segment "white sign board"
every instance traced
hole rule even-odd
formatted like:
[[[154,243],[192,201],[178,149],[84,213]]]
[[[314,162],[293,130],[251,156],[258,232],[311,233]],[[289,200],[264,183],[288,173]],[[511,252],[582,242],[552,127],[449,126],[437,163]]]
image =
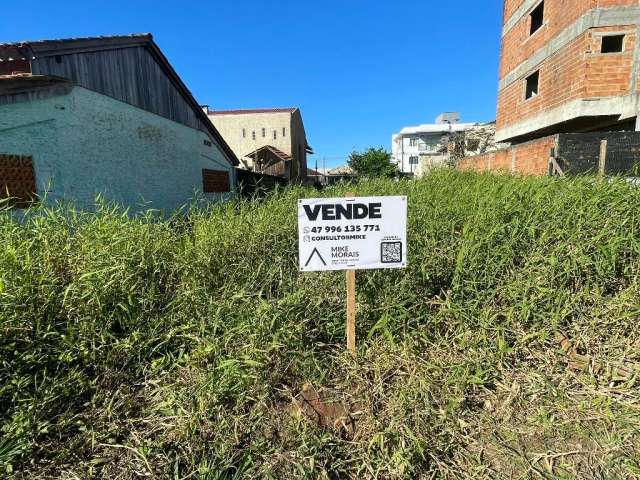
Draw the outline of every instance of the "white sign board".
[[[301,271],[314,271],[364,269],[403,268],[407,265],[406,252],[407,196],[386,196],[380,197],[333,198],[310,199],[298,200],[299,255],[299,266]]]

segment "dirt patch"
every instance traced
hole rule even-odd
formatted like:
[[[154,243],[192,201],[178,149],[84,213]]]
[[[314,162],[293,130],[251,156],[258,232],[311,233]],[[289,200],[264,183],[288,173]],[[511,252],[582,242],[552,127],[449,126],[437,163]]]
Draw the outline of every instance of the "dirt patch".
[[[353,406],[346,406],[340,401],[332,398],[328,392],[320,392],[310,383],[304,384],[301,392],[294,398],[294,411],[303,416],[316,425],[320,427],[331,429],[347,437],[352,438],[356,431],[356,423],[355,418],[358,413],[354,413]]]

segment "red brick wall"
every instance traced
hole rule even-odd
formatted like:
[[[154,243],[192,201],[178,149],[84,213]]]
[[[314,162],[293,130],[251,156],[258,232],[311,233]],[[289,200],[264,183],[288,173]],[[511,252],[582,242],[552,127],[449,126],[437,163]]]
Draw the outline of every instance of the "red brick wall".
[[[497,120],[497,126],[499,130],[575,99],[614,96],[626,94],[631,83],[633,52],[636,40],[635,25],[622,25],[611,27],[590,29],[539,65],[540,76],[538,96],[525,100],[525,78],[536,69],[526,72],[523,76],[499,92]],[[523,16],[505,35],[502,42],[500,73],[502,79],[581,16],[591,9],[598,7],[626,6],[637,5],[637,0],[545,0],[545,24],[536,32],[529,36],[530,20],[529,15]],[[626,33],[625,45],[623,54],[600,54],[601,33],[614,31]],[[524,0],[505,0],[505,22],[521,4]]]
[[[465,158],[459,162],[457,168],[463,171],[474,171],[478,172],[485,171],[495,171],[502,170],[511,171],[511,167],[505,168],[497,168],[498,166],[504,167],[508,151],[506,149]]]
[[[600,97],[616,95],[623,95],[629,92],[631,78],[633,67],[633,52],[637,40],[634,25],[625,27],[612,27],[592,29],[589,48],[590,52],[600,52],[602,36],[597,34],[609,32],[620,32],[626,28],[630,31],[625,31],[624,52],[620,54],[587,53],[585,61],[585,73],[586,97]]]
[[[544,15],[544,25],[532,35],[530,35],[530,18],[528,14],[524,15],[506,34],[502,40],[502,52],[500,66],[500,75],[501,79],[536,51],[547,43],[588,11],[595,8],[603,8],[633,6],[639,5],[637,0],[545,0]],[[508,21],[517,8],[522,4],[524,0],[505,0],[505,12],[509,14],[504,19],[504,24]]]
[[[525,0],[504,0],[504,7],[503,11],[504,21],[506,22],[520,6]]]
[[[586,48],[586,36],[583,36],[557,54],[547,60],[540,68],[539,87],[538,95],[529,99],[525,99],[525,82],[524,78],[511,84],[499,93],[497,120],[497,128],[500,129],[520,121],[527,117],[533,116],[562,103],[585,95],[585,80],[584,76],[585,64],[582,54]]]
[[[485,154],[464,158],[458,165],[458,169],[464,171],[477,171],[510,172],[518,174],[531,175],[546,175],[548,172],[548,163],[551,149],[555,148],[557,139],[555,135],[520,144],[514,145],[508,148]]]
[[[588,11],[596,6],[596,0],[545,0],[544,17],[544,25],[532,35],[530,35],[530,18],[528,14],[523,16],[506,34],[502,40],[502,52],[500,66],[500,80],[526,59],[556,36],[564,29]]]

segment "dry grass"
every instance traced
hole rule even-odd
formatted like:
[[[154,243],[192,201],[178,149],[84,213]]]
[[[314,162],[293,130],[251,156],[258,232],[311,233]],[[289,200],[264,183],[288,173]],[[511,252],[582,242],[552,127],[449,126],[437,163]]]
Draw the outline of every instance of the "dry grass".
[[[361,194],[405,194],[409,196],[410,265],[407,270],[358,273],[358,361],[351,359],[344,349],[344,285],[342,273],[298,274],[295,199],[317,192],[293,189],[257,202],[241,202],[194,213],[187,219],[128,218],[120,210],[104,207],[96,214],[78,214],[56,209],[34,212],[19,224],[7,214],[0,215],[0,236],[6,248],[0,253],[0,468],[13,478],[168,478],[183,479],[304,478],[585,479],[640,478],[640,404],[636,367],[640,362],[640,237],[640,191],[620,181],[532,179],[439,172],[417,182],[372,181],[324,192],[329,196],[342,196],[347,188]],[[317,426],[292,411],[292,401],[307,381],[349,406],[357,422],[354,435]],[[559,331],[571,341],[571,349],[557,342]]]

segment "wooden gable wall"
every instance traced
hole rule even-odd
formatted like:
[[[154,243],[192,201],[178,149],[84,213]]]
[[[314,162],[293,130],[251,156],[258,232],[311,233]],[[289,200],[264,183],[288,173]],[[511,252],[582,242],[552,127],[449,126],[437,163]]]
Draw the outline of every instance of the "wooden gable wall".
[[[32,74],[37,75],[52,75],[68,78],[78,85],[127,103],[137,107],[199,130],[208,131],[201,120],[197,115],[191,103],[189,103],[167,75],[146,46],[137,46],[119,49],[74,53],[40,57],[32,60]]]

